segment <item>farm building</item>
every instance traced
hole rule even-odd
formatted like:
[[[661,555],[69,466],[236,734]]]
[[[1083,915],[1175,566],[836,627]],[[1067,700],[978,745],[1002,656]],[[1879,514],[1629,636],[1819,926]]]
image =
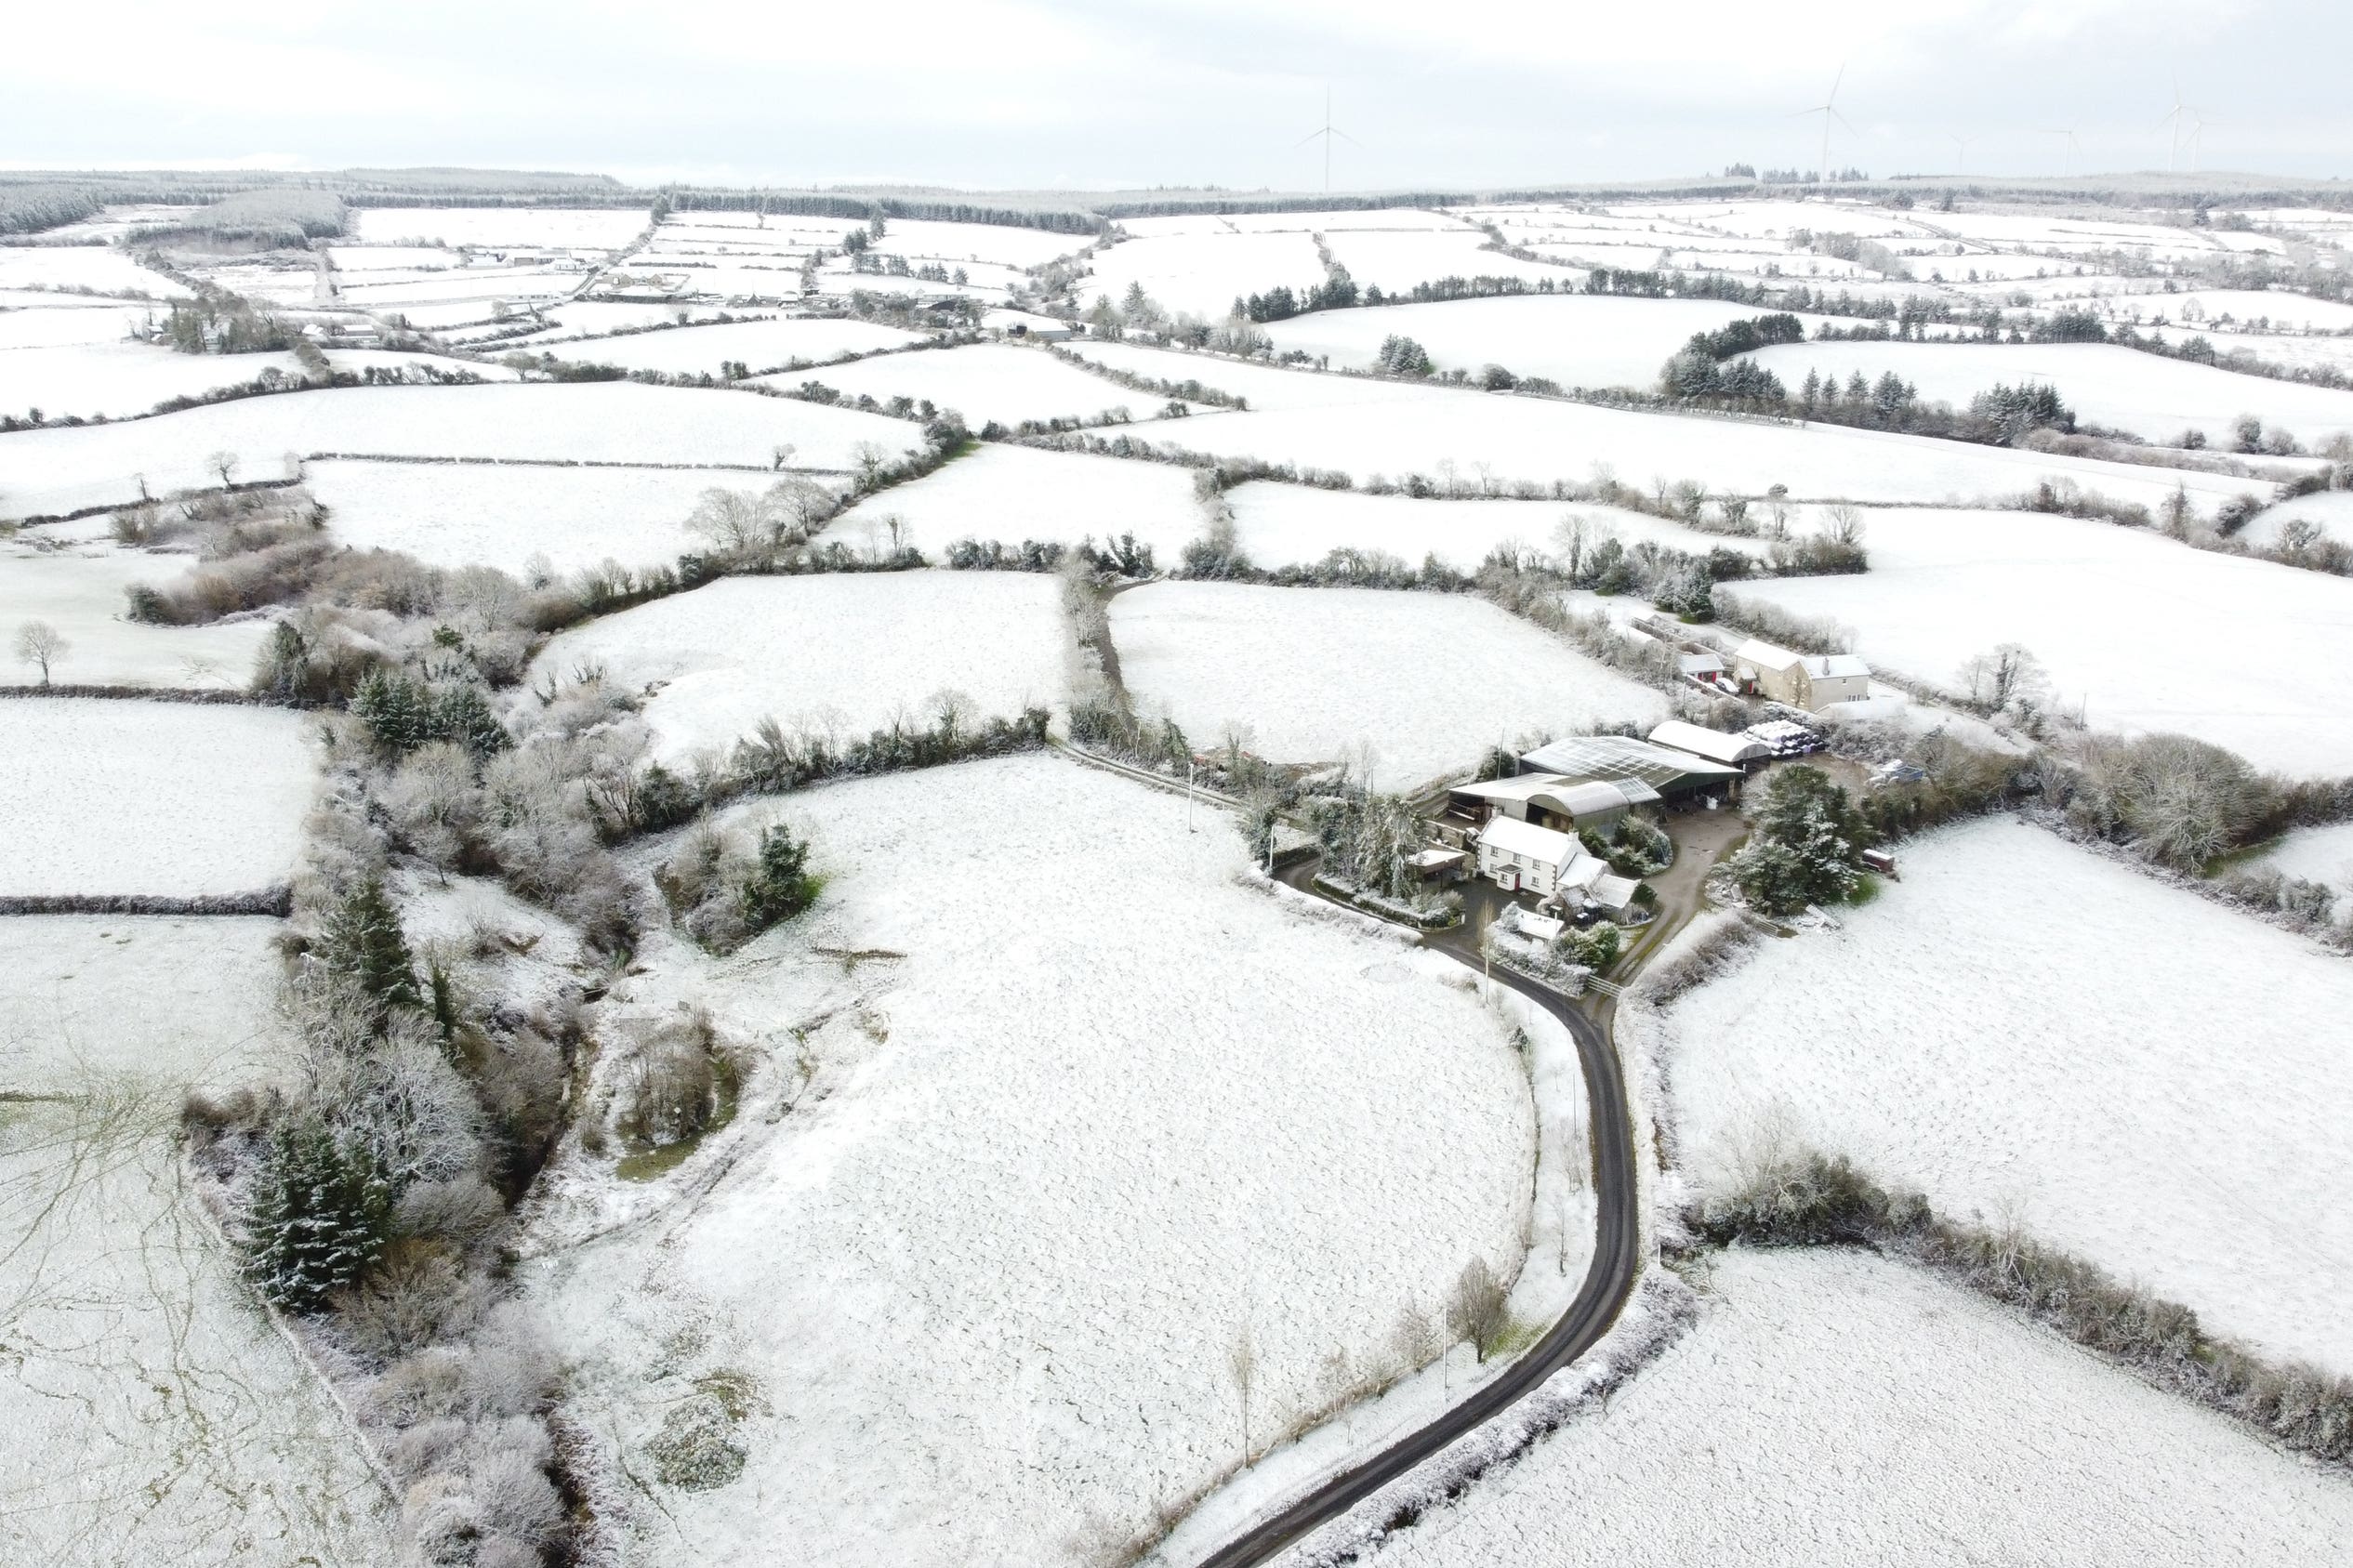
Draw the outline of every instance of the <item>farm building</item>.
[[[1578,780],[1542,773],[1461,784],[1449,789],[1448,813],[1477,824],[1501,815],[1569,834],[1589,828],[1606,833],[1620,822],[1632,806],[1658,803],[1659,794],[1639,780]]]
[[[1478,836],[1480,874],[1505,890],[1534,893],[1541,903],[1613,914],[1622,913],[1633,902],[1638,883],[1611,873],[1606,863],[1584,851],[1573,836],[1505,816],[1491,819]]]
[[[1754,639],[1743,642],[1732,654],[1733,674],[1744,690],[1812,712],[1837,702],[1863,699],[1869,695],[1870,665],[1853,654],[1804,655]]]
[[[1750,734],[1730,734],[1681,720],[1668,720],[1656,727],[1647,738],[1654,744],[1690,753],[1711,761],[1749,771],[1772,758],[1772,747]]]
[[[1598,781],[1646,785],[1662,804],[1674,807],[1707,797],[1737,797],[1742,769],[1712,761],[1692,753],[1625,736],[1593,735],[1566,738],[1549,743],[1521,757],[1522,766],[1531,771],[1555,775],[1573,781]]]
[[[985,310],[981,319],[981,327],[995,336],[1038,342],[1064,342],[1077,335],[1078,328],[1070,323],[1029,312],[1004,309]]]

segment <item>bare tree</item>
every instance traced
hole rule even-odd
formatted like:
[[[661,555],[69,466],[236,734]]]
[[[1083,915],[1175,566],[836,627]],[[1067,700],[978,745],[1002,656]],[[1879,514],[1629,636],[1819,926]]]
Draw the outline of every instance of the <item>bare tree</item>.
[[[2029,651],[2016,642],[2005,642],[1965,662],[1961,670],[1965,691],[1972,701],[1993,712],[2036,701],[2048,687],[2042,666]]]
[[[1243,1463],[1250,1460],[1251,1399],[1260,1368],[1259,1357],[1249,1319],[1246,1317],[1228,1351],[1227,1366],[1237,1390],[1240,1404]]]
[[[1578,578],[1585,554],[1592,542],[1592,524],[1583,514],[1571,512],[1565,515],[1553,531],[1553,541],[1555,561],[1565,575],[1574,582]]]
[[[1861,510],[1851,504],[1843,501],[1829,506],[1824,512],[1824,536],[1833,543],[1844,547],[1856,547],[1861,544],[1865,532]]]
[[[218,474],[224,487],[232,483],[234,474],[240,467],[241,460],[235,453],[224,449],[213,453],[206,458],[206,466]]]
[[[783,520],[764,496],[747,491],[715,487],[704,491],[684,523],[689,531],[709,541],[716,549],[728,554],[748,554],[775,545],[783,529]]]
[[[853,449],[852,455],[859,472],[862,488],[868,490],[875,488],[889,455],[885,448],[872,441],[860,441]]]
[[[777,443],[773,447],[772,454],[773,469],[780,471],[786,468],[798,450],[793,443]]]
[[[42,686],[51,685],[51,667],[54,662],[60,661],[71,650],[71,643],[52,626],[40,620],[28,620],[19,626],[14,646],[17,658],[21,662],[39,666]]]
[[[1470,1340],[1476,1348],[1482,1363],[1499,1339],[1508,1320],[1506,1306],[1509,1293],[1484,1258],[1473,1258],[1459,1276],[1446,1306],[1446,1324],[1456,1340]]]

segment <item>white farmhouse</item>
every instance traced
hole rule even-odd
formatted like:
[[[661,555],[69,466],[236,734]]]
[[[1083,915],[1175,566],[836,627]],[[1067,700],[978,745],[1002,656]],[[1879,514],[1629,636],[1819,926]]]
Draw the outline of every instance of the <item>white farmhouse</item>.
[[[1478,835],[1479,873],[1505,890],[1533,892],[1540,902],[1573,909],[1591,907],[1615,914],[1623,912],[1634,900],[1637,882],[1611,873],[1606,863],[1586,852],[1571,835],[1500,814],[1487,823]]]
[[[1780,703],[1816,712],[1834,703],[1867,698],[1871,667],[1860,657],[1851,654],[1804,655],[1752,639],[1742,643],[1732,654],[1733,673],[1742,686]]]

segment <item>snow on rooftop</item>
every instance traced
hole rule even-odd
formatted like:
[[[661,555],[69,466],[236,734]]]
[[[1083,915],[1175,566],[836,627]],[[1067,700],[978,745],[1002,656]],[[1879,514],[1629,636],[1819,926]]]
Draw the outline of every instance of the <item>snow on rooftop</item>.
[[[1481,828],[1479,837],[1482,845],[1502,853],[1518,855],[1543,863],[1563,867],[1580,854],[1576,840],[1568,834],[1504,815],[1498,815]]]

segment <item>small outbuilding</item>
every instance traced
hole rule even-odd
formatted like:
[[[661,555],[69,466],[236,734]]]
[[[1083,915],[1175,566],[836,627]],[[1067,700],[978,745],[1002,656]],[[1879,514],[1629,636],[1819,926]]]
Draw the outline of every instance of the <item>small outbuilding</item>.
[[[1080,331],[1075,323],[1030,312],[999,308],[985,311],[981,318],[981,328],[993,336],[1014,340],[1054,343],[1067,341]]]

